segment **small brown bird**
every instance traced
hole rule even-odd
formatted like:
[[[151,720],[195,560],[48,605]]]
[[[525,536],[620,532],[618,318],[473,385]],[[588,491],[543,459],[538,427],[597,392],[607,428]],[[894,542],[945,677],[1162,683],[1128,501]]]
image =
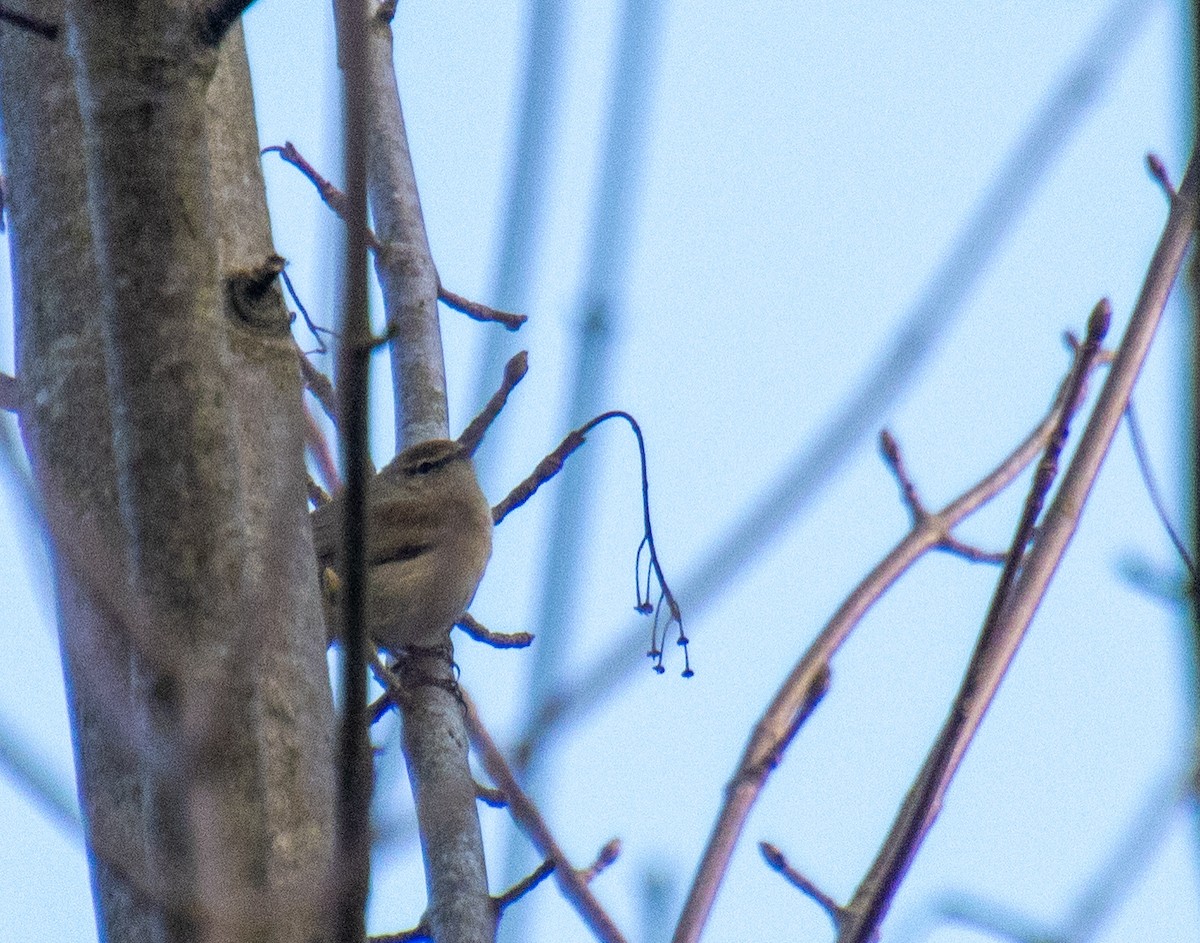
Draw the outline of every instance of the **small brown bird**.
[[[368,632],[375,641],[393,654],[410,647],[435,647],[446,642],[451,626],[461,617],[474,596],[491,554],[492,518],[490,507],[480,488],[469,454],[452,441],[437,439],[410,445],[376,475],[367,488],[366,562],[368,569],[366,615]],[[314,544],[321,567],[336,567],[342,541],[342,499],[340,495],[312,512]],[[340,609],[335,599],[327,599],[326,616],[332,636],[340,635]]]

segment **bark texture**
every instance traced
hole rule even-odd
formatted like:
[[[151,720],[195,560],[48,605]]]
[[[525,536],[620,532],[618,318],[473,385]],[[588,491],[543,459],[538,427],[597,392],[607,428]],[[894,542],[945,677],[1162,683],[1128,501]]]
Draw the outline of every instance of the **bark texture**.
[[[58,556],[60,631],[74,723],[81,803],[89,826],[98,922],[106,940],[308,939],[329,854],[331,704],[305,501],[299,373],[269,236],[244,48],[236,27],[217,58],[188,3],[42,3],[29,12],[68,26],[69,42],[53,42],[0,26],[0,88],[16,289],[22,428],[46,502]]]
[[[430,438],[450,438],[438,304],[439,280],[428,242],[396,82],[391,24],[378,16],[371,19],[367,45],[368,122],[367,127],[367,191],[381,249],[376,258],[389,329],[393,333],[392,356],[398,446],[404,447]],[[475,785],[468,761],[468,741],[463,703],[450,692],[456,681],[451,663],[443,658],[413,657],[415,671],[441,683],[415,685],[400,705],[405,756],[419,824],[429,900],[427,918],[435,940],[462,943],[491,943],[496,937],[496,915],[489,891]]]

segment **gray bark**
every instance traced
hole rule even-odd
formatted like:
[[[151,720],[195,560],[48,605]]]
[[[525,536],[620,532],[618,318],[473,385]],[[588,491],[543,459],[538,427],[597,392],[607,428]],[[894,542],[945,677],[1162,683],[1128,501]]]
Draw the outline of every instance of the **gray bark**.
[[[70,47],[0,26],[0,103],[11,214],[23,431],[50,513],[57,550],[60,631],[74,727],[81,802],[89,828],[98,923],[109,941],[195,938],[201,928],[218,938],[307,939],[315,903],[297,896],[314,892],[329,858],[331,705],[304,498],[300,384],[286,316],[275,282],[243,48],[235,35],[207,98],[217,61],[186,4],[122,5],[78,3],[69,10],[47,0],[29,12],[69,26]],[[124,605],[112,600],[128,584]]]
[[[429,246],[403,120],[393,61],[392,31],[388,22],[375,17],[370,24],[367,61],[368,80],[367,185],[371,212],[382,249],[377,255],[376,268],[383,294],[389,328],[395,335],[392,350],[398,445],[406,446],[431,438],[450,437],[438,305],[439,280]],[[440,680],[444,686],[416,684],[401,705],[405,758],[416,805],[429,899],[427,918],[435,939],[449,943],[489,943],[495,939],[496,916],[489,892],[475,785],[468,761],[468,742],[463,705],[448,689],[455,683],[452,667],[445,658],[414,657],[415,671]]]

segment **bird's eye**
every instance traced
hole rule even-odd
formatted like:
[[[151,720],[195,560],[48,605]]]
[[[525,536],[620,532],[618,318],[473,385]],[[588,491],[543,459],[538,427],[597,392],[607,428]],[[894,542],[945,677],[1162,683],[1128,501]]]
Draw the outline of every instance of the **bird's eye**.
[[[419,463],[416,467],[416,472],[419,474],[426,474],[432,470],[435,466],[434,462],[426,460]]]

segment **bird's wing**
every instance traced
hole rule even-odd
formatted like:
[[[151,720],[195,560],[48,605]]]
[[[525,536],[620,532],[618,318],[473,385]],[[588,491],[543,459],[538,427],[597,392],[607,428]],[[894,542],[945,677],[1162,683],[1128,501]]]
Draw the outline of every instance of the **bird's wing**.
[[[444,525],[443,514],[425,502],[394,500],[372,501],[371,514],[371,527],[368,532],[367,555],[368,565],[376,565],[383,562],[414,559],[436,543],[439,531]]]

